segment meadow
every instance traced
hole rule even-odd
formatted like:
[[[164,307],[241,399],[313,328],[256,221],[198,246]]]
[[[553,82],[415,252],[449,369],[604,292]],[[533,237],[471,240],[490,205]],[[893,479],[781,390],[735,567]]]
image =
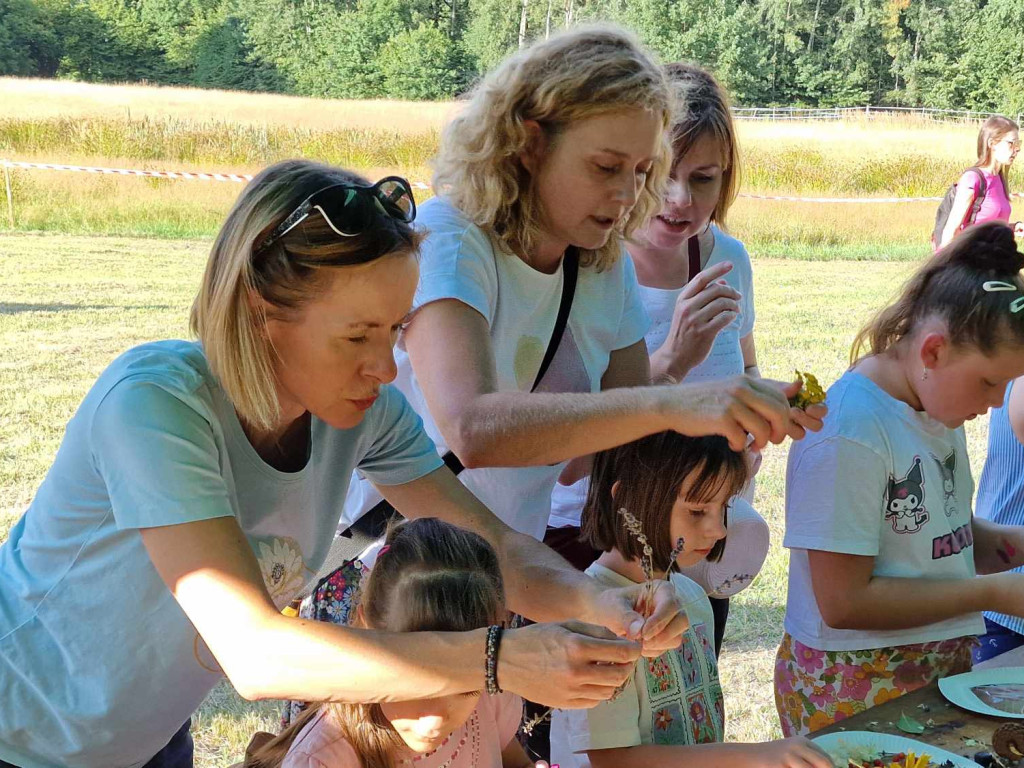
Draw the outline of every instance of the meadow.
[[[122,350],[151,339],[187,336],[187,313],[213,233],[241,186],[236,184],[147,180],[65,173],[14,171],[15,228],[0,214],[0,479],[0,542],[25,509],[55,454],[66,423],[100,371]],[[98,86],[0,78],[0,158],[109,166],[251,172],[276,159],[302,155],[354,167],[371,176],[388,170],[426,182],[441,124],[459,104],[411,105],[394,102],[322,102],[294,98],[132,86]],[[764,375],[784,379],[796,368],[813,371],[827,385],[845,370],[849,345],[858,325],[887,300],[919,259],[925,256],[935,204],[816,205],[743,199],[734,207],[729,224],[754,254],[759,358]],[[761,194],[845,196],[938,195],[973,157],[974,126],[863,119],[845,123],[740,123],[745,160],[745,191]],[[786,446],[768,449],[758,481],[756,503],[773,531],[772,551],[759,578],[734,601],[722,662],[731,740],[754,741],[779,736],[772,695],[771,668],[784,610],[788,556],[782,545]],[[225,683],[212,694],[194,721],[198,767],[224,766],[237,759],[253,730],[275,728],[278,703],[242,701]],[[972,463],[979,471],[985,455],[986,418],[968,425]]]
[[[371,177],[395,172],[428,184],[443,122],[459,109],[459,103],[343,102],[177,88],[100,85],[0,78],[0,159],[146,169],[253,173],[275,160],[306,156],[354,169]],[[938,196],[973,158],[976,127],[969,124],[943,124],[910,118],[859,118],[848,121],[816,123],[739,122],[743,156],[743,192],[759,195],[868,198]],[[190,238],[211,236],[239,190],[233,183],[172,181],[57,172],[13,170],[12,185],[16,230]],[[811,259],[914,259],[931,231],[936,203],[814,204],[741,198],[731,212],[730,225],[756,255]],[[0,226],[10,228],[6,215]]]

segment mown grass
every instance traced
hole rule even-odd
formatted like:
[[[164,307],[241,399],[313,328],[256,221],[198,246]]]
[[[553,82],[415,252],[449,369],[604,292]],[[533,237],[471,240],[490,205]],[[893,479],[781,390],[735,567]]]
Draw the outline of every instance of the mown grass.
[[[187,312],[210,244],[207,240],[176,240],[0,233],[0,346],[5,350],[0,359],[0,542],[24,509],[53,459],[66,423],[98,374],[120,351],[146,340],[185,336]],[[759,359],[765,375],[784,379],[796,368],[814,371],[825,384],[834,381],[845,368],[849,344],[859,324],[887,300],[914,265],[882,261],[803,264],[787,259],[754,257]],[[777,737],[779,733],[772,696],[772,661],[781,630],[786,591],[787,552],[782,549],[785,447],[768,449],[758,481],[756,504],[771,526],[773,540],[768,560],[756,582],[734,600],[721,668],[726,692],[730,740],[754,741]],[[221,768],[239,757],[253,730],[275,728],[277,704],[244,702],[224,684],[212,694],[195,720],[199,768]],[[968,425],[971,460],[977,474],[985,458],[986,418]]]

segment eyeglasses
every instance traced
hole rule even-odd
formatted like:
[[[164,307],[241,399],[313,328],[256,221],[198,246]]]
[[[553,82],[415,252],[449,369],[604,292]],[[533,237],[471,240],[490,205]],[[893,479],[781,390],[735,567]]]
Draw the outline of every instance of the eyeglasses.
[[[365,232],[372,226],[375,217],[381,214],[405,223],[413,222],[416,215],[416,204],[408,181],[398,176],[388,176],[372,185],[337,184],[321,189],[303,201],[260,244],[253,253],[261,253],[301,223],[315,211],[319,213],[334,232],[343,237],[355,237]]]

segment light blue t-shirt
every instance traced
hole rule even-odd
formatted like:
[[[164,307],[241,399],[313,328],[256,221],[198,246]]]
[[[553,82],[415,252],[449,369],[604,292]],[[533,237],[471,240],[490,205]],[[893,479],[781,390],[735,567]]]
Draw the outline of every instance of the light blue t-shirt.
[[[0,759],[25,768],[133,768],[145,763],[164,746],[223,676],[217,663],[151,563],[137,529],[235,516],[255,551],[268,591],[280,608],[309,585],[327,556],[354,468],[381,486],[412,482],[442,465],[419,419],[399,392],[388,386],[357,427],[339,431],[313,418],[309,461],[301,471],[283,474],[262,461],[247,439],[232,406],[209,369],[198,343],[166,341],[137,347],[122,355],[101,375],[70,422],[56,458],[35,499],[0,550]]]

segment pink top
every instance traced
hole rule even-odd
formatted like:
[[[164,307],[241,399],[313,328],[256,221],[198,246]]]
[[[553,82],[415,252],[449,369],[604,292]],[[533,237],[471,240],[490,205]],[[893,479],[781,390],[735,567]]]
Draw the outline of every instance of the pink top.
[[[978,215],[974,222],[976,224],[994,220],[1008,222],[1011,214],[1011,204],[1001,177],[982,169],[987,185],[986,194]],[[974,172],[970,171],[964,173],[956,186],[976,191],[978,186],[978,177]]]
[[[494,697],[482,693],[479,703],[467,722],[457,730],[434,752],[397,763],[404,768],[502,768],[501,752],[515,736],[521,720],[523,704],[521,697],[506,692]],[[330,710],[326,708],[300,732],[291,746],[282,764],[282,768],[362,768],[362,762],[349,742],[343,738],[338,725]]]

